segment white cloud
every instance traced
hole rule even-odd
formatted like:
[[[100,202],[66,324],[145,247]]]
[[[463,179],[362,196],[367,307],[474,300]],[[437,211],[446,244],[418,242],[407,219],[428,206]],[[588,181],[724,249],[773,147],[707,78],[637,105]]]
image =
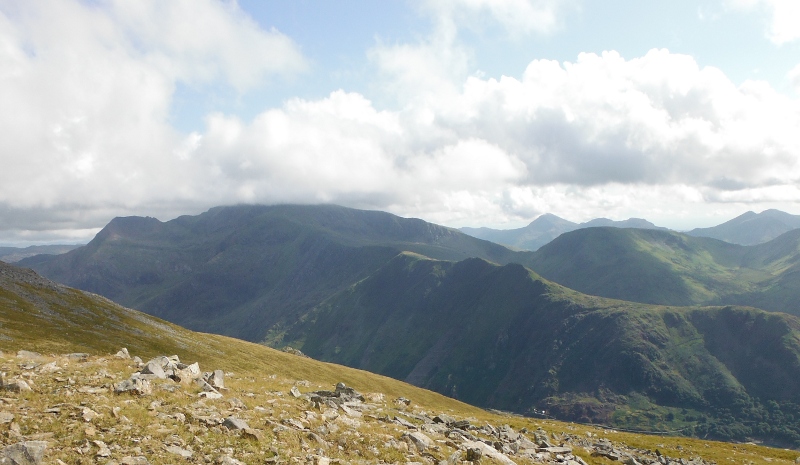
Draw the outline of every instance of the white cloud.
[[[787,78],[794,89],[800,95],[800,64],[798,64],[787,74]]]
[[[275,30],[265,31],[239,9],[235,1],[203,0],[173,0],[166,2],[159,0],[110,0],[108,6],[109,13],[125,33],[146,61],[153,64],[165,74],[187,82],[206,81],[223,78],[241,92],[260,85],[265,77],[275,73],[288,74],[304,70],[308,65],[296,45],[286,36]]]
[[[435,16],[439,21],[448,22],[472,29],[480,29],[487,26],[487,17],[498,24],[513,36],[533,33],[544,34],[550,34],[561,26],[561,16],[565,10],[575,7],[575,2],[571,0],[420,0],[421,6]]]
[[[583,221],[590,212],[607,211],[608,216],[654,214],[679,216],[703,203],[767,204],[772,201],[800,202],[800,192],[791,187],[800,179],[800,138],[793,129],[800,125],[799,103],[781,95],[762,82],[747,82],[738,87],[716,68],[700,68],[692,58],[655,49],[643,57],[626,61],[616,53],[582,54],[576,62],[563,64],[542,60],[532,62],[521,79],[467,79],[458,92],[433,94],[398,111],[380,111],[358,94],[339,91],[320,101],[294,100],[280,109],[267,110],[250,124],[222,114],[211,117],[197,153],[190,156],[219,174],[210,184],[221,187],[217,198],[266,202],[333,202],[362,207],[379,208],[451,224],[484,220],[494,223],[527,219],[545,211],[555,211]]]
[[[0,0],[0,157],[0,227],[19,237],[49,237],[47,231],[93,230],[115,215],[146,214],[164,218],[236,202],[332,202],[357,207],[378,208],[452,225],[526,222],[547,210],[581,222],[601,211],[610,217],[645,216],[652,219],[726,212],[741,213],[740,205],[800,204],[800,134],[800,103],[757,81],[736,86],[719,69],[699,66],[693,58],[656,49],[639,58],[625,59],[616,53],[582,54],[572,64],[535,59],[520,77],[483,78],[469,75],[470,53],[457,42],[457,31],[443,26],[417,44],[377,45],[370,53],[382,72],[378,85],[394,91],[400,105],[388,111],[355,92],[335,91],[324,99],[294,99],[247,120],[224,112],[207,115],[204,130],[182,135],[168,124],[171,101],[177,83],[223,83],[241,89],[257,87],[265,75],[298,71],[304,60],[290,40],[273,31],[261,31],[230,2],[172,2],[154,24],[142,24],[159,6],[151,2],[86,4],[67,0],[26,2],[12,7]],[[182,30],[181,11],[194,19],[200,30]],[[214,41],[204,40],[200,31],[225,31]],[[490,8],[479,2],[468,8]]]
[[[43,212],[59,207],[72,210],[74,218],[96,225],[99,217],[107,220],[110,209],[122,214],[152,207],[172,212],[197,202],[198,193],[203,192],[201,169],[186,158],[193,144],[181,147],[182,136],[168,124],[172,96],[178,83],[226,85],[241,91],[260,85],[265,77],[278,73],[293,73],[303,68],[305,60],[291,40],[276,31],[262,31],[237,8],[236,3],[210,0],[162,2],[148,1],[135,2],[109,1],[88,3],[71,0],[40,0],[21,2],[0,1],[0,117],[0,164],[0,221],[4,228],[12,228],[22,209]]]
[[[769,30],[767,34],[770,40],[779,45],[800,39],[800,3],[796,0],[726,0],[727,3],[736,8],[743,9],[765,8],[769,11],[770,21]]]

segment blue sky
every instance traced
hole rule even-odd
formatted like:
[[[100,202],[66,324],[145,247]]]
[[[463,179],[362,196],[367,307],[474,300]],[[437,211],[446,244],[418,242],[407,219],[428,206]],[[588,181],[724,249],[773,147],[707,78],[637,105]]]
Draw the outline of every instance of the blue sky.
[[[606,1],[566,0],[389,0],[383,2],[286,0],[136,0],[0,0],[0,142],[0,245],[86,241],[114,216],[147,215],[166,220],[219,205],[239,203],[331,203],[393,212],[451,226],[520,227],[547,211],[571,220],[641,217],[676,230],[717,224],[749,210],[776,208],[800,215],[800,3],[795,0]]]

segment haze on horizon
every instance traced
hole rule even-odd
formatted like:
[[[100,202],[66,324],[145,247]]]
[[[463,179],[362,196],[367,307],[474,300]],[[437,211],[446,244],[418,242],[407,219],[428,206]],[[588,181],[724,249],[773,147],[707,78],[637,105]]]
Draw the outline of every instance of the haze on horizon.
[[[795,0],[714,0],[663,2],[560,0],[403,0],[338,2],[230,0],[0,0],[0,213],[0,245],[87,241],[114,216],[149,215],[163,220],[235,203],[334,203],[350,207],[381,210],[451,226],[521,227],[548,211],[576,223],[603,216],[616,220],[639,217],[676,231],[719,224],[747,211],[779,210],[800,214],[800,3]]]

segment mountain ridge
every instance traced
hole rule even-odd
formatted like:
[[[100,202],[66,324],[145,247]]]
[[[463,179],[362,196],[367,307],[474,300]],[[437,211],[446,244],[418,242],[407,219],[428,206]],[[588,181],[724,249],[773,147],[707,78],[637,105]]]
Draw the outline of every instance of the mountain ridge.
[[[668,231],[603,228],[592,228],[566,233],[536,252],[531,267],[546,278],[581,292],[612,298],[662,305],[744,305],[793,314],[800,313],[796,303],[800,295],[800,276],[797,272],[800,265],[800,229],[791,230],[768,242],[750,246],[737,245],[711,238],[699,237]]]
[[[581,223],[575,223],[546,212],[535,219],[525,227],[505,230],[482,227],[463,227],[458,230],[470,235],[501,244],[519,250],[535,251],[564,233],[591,227],[609,227],[666,230],[670,229],[657,226],[643,218],[632,218],[617,221],[604,218],[597,218]],[[704,228],[696,228],[682,233],[696,237],[708,237],[739,245],[755,245],[767,242],[791,230],[800,228],[800,215],[794,215],[774,209],[769,209],[757,214],[751,211],[716,226]]]

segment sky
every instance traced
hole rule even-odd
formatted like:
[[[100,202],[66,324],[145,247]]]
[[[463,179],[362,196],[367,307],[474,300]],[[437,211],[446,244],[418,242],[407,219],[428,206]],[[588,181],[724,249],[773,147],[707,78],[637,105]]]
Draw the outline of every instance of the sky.
[[[677,230],[716,225],[745,212],[774,208],[800,215],[800,0],[394,0],[370,1],[342,0],[0,0],[0,245],[86,242],[114,217],[138,215],[167,220],[224,204],[328,203],[385,211],[449,226],[522,227],[545,212],[578,222],[600,217],[619,220],[637,216]]]

